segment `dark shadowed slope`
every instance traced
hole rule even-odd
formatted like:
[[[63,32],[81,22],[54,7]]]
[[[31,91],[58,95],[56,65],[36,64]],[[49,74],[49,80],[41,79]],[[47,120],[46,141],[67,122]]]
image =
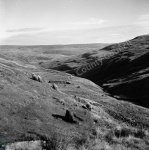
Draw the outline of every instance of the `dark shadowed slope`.
[[[133,39],[129,41],[121,43],[108,46],[98,51],[95,51],[67,59],[64,61],[59,61],[48,64],[46,63],[42,65],[46,68],[51,68],[68,72],[91,80],[97,84],[104,87],[104,89],[112,95],[117,97],[119,99],[126,99],[143,106],[149,107],[149,101],[148,103],[149,95],[149,57],[149,35],[143,35],[145,36],[140,36]]]

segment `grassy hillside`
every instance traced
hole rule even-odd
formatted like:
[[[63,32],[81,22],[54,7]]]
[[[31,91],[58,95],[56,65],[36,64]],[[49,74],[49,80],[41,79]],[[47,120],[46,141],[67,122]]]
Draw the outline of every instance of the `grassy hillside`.
[[[36,140],[46,141],[46,149],[52,149],[51,144],[57,144],[55,149],[61,146],[67,145],[67,150],[74,149],[90,149],[88,150],[111,149],[115,150],[124,149],[136,149],[147,148],[149,145],[149,110],[140,106],[123,101],[119,101],[115,98],[111,97],[108,93],[104,92],[102,88],[89,80],[71,75],[67,73],[41,67],[39,58],[42,50],[38,51],[32,51],[32,48],[20,49],[13,47],[1,47],[0,60],[0,140],[0,148],[5,147],[9,143]],[[41,77],[41,82],[37,81],[32,78],[32,72]],[[82,56],[86,58],[86,54]],[[66,150],[66,147],[62,149]]]
[[[148,61],[149,57],[149,35],[140,36],[128,41],[121,43],[110,45],[100,50],[82,54],[78,56],[74,56],[65,60],[58,60],[48,64],[47,62],[40,64],[45,68],[52,68],[58,70],[64,71],[78,76],[86,78],[103,87],[105,91],[109,92],[113,96],[117,97],[119,99],[131,101],[142,106],[149,107],[148,99],[149,97],[148,92],[149,72],[149,65]]]

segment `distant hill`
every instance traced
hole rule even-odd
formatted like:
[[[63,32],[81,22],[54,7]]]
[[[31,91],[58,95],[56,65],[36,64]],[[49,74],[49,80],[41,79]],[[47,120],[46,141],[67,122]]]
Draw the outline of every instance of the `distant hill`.
[[[96,50],[100,49],[110,44],[98,43],[92,43],[90,44],[78,44],[62,45],[33,45],[29,46],[13,45],[0,45],[0,49],[8,49],[6,50],[10,49],[14,49],[17,50],[17,49],[21,50],[25,49],[23,50],[28,50],[37,51],[37,50],[44,54],[57,54],[68,55],[66,56],[72,55],[81,54],[89,51]]]
[[[45,68],[49,68],[67,72],[78,76],[86,78],[103,87],[105,91],[109,92],[112,95],[119,99],[127,100],[146,107],[149,107],[149,101],[148,103],[149,95],[149,91],[148,93],[149,85],[149,35],[143,35],[145,36],[140,36],[128,41],[116,44],[110,45],[102,49],[86,53],[76,56],[74,56],[65,60],[60,60],[54,61],[49,64],[46,62],[41,65]]]

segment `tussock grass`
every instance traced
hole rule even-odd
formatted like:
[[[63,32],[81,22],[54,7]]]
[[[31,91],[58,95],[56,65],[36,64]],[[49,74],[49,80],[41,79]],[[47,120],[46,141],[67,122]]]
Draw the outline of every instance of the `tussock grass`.
[[[103,130],[98,127],[94,129],[92,129],[88,132],[85,131],[81,136],[76,136],[72,138],[69,138],[64,136],[60,136],[55,134],[54,136],[51,136],[51,138],[47,139],[46,143],[46,147],[43,148],[46,150],[132,150],[137,149],[135,150],[145,149],[149,148],[149,135],[148,131],[142,130],[144,129],[140,129],[125,127],[116,127],[113,129],[107,130]]]
[[[105,136],[105,140],[111,145],[118,145],[118,144],[127,147],[125,148],[136,149],[144,149],[149,148],[149,135],[148,131],[146,131],[142,129],[133,128],[125,127],[117,127],[113,129],[108,132]]]
[[[148,132],[142,129],[140,129],[125,127],[117,127],[109,131],[107,135],[105,136],[107,139],[108,140],[115,138],[119,139],[120,138],[128,138],[129,136],[133,136],[131,137],[142,139],[146,137],[147,133]]]
[[[38,135],[38,139],[42,140],[41,141],[41,145],[43,150],[141,150],[148,149],[149,147],[149,132],[143,129],[139,129],[125,126],[116,126],[115,128],[107,129],[108,128],[94,127],[96,128],[91,127],[91,129],[81,131],[80,134],[71,136],[68,134],[61,134],[57,131],[53,130],[50,135]]]
[[[46,139],[44,142],[46,143],[43,143],[42,147],[46,150],[66,150],[69,144],[69,139],[65,136],[60,136],[60,135],[56,133],[56,134],[51,135],[51,137]]]

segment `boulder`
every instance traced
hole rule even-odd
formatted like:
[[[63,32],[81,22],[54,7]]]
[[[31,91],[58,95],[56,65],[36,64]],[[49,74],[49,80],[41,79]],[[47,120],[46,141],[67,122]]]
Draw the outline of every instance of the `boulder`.
[[[86,107],[87,109],[91,111],[92,108],[90,104],[88,103],[87,102]]]
[[[42,80],[41,76],[38,75],[37,77],[39,82],[42,82]]]
[[[66,121],[70,123],[75,123],[76,121],[75,122],[74,117],[73,113],[72,113],[68,110],[66,110],[65,118],[65,122]]]
[[[42,82],[42,80],[41,76],[37,75],[33,73],[32,74],[32,79],[39,82]]]
[[[54,83],[52,86],[53,89],[58,90],[58,86]]]

